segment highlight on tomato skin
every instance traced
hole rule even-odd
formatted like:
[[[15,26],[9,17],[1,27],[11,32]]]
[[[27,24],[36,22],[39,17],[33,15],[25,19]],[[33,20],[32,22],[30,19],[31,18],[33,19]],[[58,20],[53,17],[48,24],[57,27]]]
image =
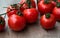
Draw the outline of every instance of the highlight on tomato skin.
[[[44,14],[42,17],[41,15],[40,22],[41,25],[44,29],[49,30],[54,28],[56,23],[56,19],[54,15],[52,14]]]
[[[47,1],[40,1],[38,4],[38,9],[41,15],[45,14],[49,12],[49,13],[52,12],[52,11],[54,7],[54,6],[51,2]]]
[[[8,20],[8,25],[11,30],[16,31],[22,31],[26,26],[26,21],[24,17],[23,16],[19,16],[19,15],[14,14],[10,16]]]
[[[57,21],[60,21],[60,2],[58,2],[56,6],[53,10],[52,13],[56,18]]]
[[[23,15],[26,19],[27,23],[35,23],[37,21],[38,17],[38,11],[34,8],[28,8],[30,9],[26,9],[23,11]]]

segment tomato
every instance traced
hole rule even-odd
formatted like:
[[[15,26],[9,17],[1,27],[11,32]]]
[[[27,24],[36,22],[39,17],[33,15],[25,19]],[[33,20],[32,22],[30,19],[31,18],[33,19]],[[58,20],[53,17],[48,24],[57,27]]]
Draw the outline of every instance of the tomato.
[[[55,7],[56,6],[56,2],[52,1],[52,3]]]
[[[36,5],[35,0],[31,0],[31,3],[32,7],[36,8]]]
[[[20,8],[21,13],[22,12],[26,9],[28,8],[28,7],[27,3],[24,3]]]
[[[4,18],[0,16],[0,31],[3,31],[5,28],[5,22]]]
[[[17,13],[17,10],[13,10],[9,12],[7,12],[8,17],[10,17],[12,15]]]
[[[41,15],[45,14],[49,12],[53,12],[52,11],[54,7],[54,6],[51,2],[41,1],[38,3],[38,10],[39,10]]]
[[[45,14],[41,17],[40,21],[41,25],[43,28],[48,30],[54,28],[56,21],[55,16],[52,14],[47,13],[45,16]]]
[[[29,0],[31,2],[31,6],[35,8],[36,8],[36,5],[35,0]],[[18,4],[22,4],[27,2],[25,1],[29,1],[27,0],[20,0],[22,1]]]
[[[14,31],[20,31],[24,29],[26,25],[26,21],[24,17],[23,16],[19,16],[19,15],[14,14],[10,16],[8,20],[8,24],[10,28]]]
[[[17,9],[18,5],[17,7],[17,4],[13,4],[15,5],[11,5],[7,7],[7,15],[8,17],[12,15],[17,13],[18,10]]]
[[[53,14],[56,18],[56,20],[60,21],[60,7],[59,2],[55,8],[54,7],[52,14],[53,12]]]
[[[28,8],[30,9],[26,9],[23,11],[23,15],[26,19],[27,23],[35,23],[37,21],[38,17],[38,11],[34,8]]]
[[[18,4],[22,5],[20,7],[20,11],[22,12],[26,9],[28,8],[28,4],[27,1],[29,0],[20,0],[22,1]],[[36,8],[36,5],[34,0],[30,0],[31,6],[34,8]]]
[[[56,5],[57,4],[55,3],[60,2],[60,0],[52,0],[52,3],[55,7]]]

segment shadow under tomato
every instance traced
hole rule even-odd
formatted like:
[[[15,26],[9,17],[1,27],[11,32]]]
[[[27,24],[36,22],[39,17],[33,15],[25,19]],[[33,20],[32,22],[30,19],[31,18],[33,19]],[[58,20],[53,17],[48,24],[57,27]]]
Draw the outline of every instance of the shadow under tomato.
[[[43,28],[44,30],[48,32],[51,31],[57,30],[56,25],[55,27],[51,29],[47,29]]]

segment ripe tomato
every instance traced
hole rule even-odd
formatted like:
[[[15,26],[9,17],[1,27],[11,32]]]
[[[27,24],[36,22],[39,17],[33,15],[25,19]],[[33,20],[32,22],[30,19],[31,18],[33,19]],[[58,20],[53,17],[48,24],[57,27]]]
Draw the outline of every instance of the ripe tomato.
[[[0,31],[3,31],[5,27],[5,22],[4,18],[0,16]]]
[[[55,7],[56,6],[56,2],[52,1],[52,3]]]
[[[35,0],[31,0],[31,3],[32,7],[36,8],[36,5]]]
[[[21,13],[22,12],[26,9],[28,8],[28,7],[27,3],[24,3],[20,8]]]
[[[60,5],[58,4],[56,5],[58,6],[53,9],[53,14],[59,22],[60,20]]]
[[[14,14],[16,14],[17,10],[18,12],[17,8],[18,10],[17,6],[18,8],[17,4],[13,4],[15,5],[9,5],[11,6],[7,7],[7,13],[8,17]]]
[[[51,12],[54,7],[54,5],[50,2],[40,1],[38,4],[38,10],[39,10],[41,15],[45,14],[49,12]]]
[[[20,11],[22,12],[26,9],[28,8],[28,4],[27,1],[29,0],[20,0],[22,1],[18,4],[22,5],[20,7]],[[34,8],[36,8],[36,5],[34,0],[30,0],[31,6]]]
[[[56,6],[56,3],[59,2],[60,2],[60,0],[51,0],[53,5]]]
[[[23,30],[26,25],[26,21],[24,17],[23,16],[19,16],[15,14],[14,14],[10,16],[8,20],[8,24],[10,28],[14,31],[19,31]]]
[[[8,17],[10,17],[12,15],[17,13],[17,10],[13,10],[9,12],[7,12]]]
[[[28,24],[29,23],[35,23],[37,21],[38,17],[38,12],[35,8],[31,8],[29,9],[25,9],[23,13],[23,15],[26,19]]]
[[[48,29],[46,30],[51,29],[55,26],[56,21],[54,15],[52,14],[48,14],[48,12],[45,16],[45,14],[41,17],[40,22],[43,28]]]

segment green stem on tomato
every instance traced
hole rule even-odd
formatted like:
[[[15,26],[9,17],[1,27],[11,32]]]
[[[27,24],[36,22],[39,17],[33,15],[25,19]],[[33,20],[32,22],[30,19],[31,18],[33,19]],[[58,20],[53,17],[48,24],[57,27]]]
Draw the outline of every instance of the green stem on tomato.
[[[46,16],[46,18],[50,18],[50,13],[48,13],[44,16]]]
[[[52,0],[55,2],[57,2],[57,0]]]
[[[23,16],[22,12],[18,11],[16,14],[20,16]]]
[[[29,8],[33,7],[31,5],[31,0],[27,0],[26,3],[28,4]]]
[[[0,18],[0,24],[3,25],[4,25],[4,23],[5,21],[1,19],[3,18]],[[4,14],[0,14],[0,16],[5,15],[4,18],[6,18],[6,14],[8,13],[2,13]]]
[[[46,4],[50,3],[50,0],[44,0],[45,5]]]
[[[0,14],[0,16],[3,15],[8,14],[6,13],[2,13],[4,14]]]
[[[0,19],[0,24],[3,25],[4,25],[5,20],[4,22],[4,20]]]
[[[60,8],[60,2],[57,2],[56,6],[59,8]]]
[[[37,0],[37,5],[38,3],[42,0]]]

